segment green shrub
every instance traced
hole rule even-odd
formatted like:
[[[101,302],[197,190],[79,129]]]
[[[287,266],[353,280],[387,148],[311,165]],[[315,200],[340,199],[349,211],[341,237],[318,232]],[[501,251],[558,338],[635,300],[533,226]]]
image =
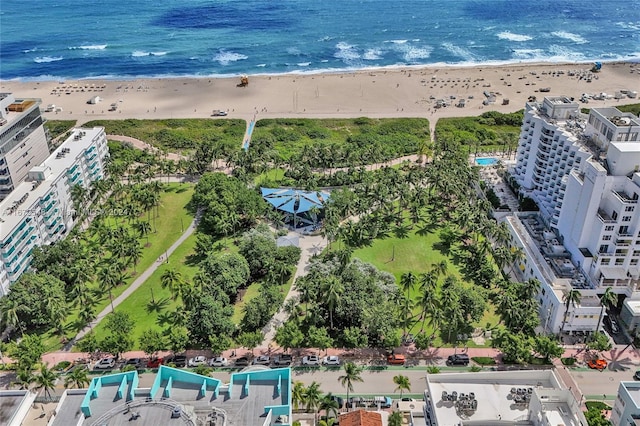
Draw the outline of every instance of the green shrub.
[[[469,368],[469,371],[472,372],[478,372],[482,371],[482,367],[478,366],[473,366]]]
[[[492,357],[472,357],[473,361],[480,365],[495,365],[496,363],[494,358]]]
[[[439,367],[435,366],[430,366],[428,367],[427,368],[427,373],[432,374],[436,374],[440,373],[441,369]]]
[[[61,361],[54,366],[54,370],[64,370],[70,366],[71,364],[71,362],[67,361]]]
[[[577,360],[573,357],[567,357],[565,358],[561,358],[561,361],[563,365],[567,366],[571,366],[575,364]]]
[[[588,401],[584,403],[588,410],[589,409],[606,410],[611,410],[611,407],[605,403],[600,401]]]

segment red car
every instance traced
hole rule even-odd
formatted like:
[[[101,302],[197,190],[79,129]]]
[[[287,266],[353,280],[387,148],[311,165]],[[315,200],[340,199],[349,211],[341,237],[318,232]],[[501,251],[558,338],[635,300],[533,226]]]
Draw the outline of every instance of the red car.
[[[401,354],[392,354],[387,356],[387,362],[388,364],[397,365],[404,365],[406,360],[405,355]]]
[[[601,370],[601,371],[607,368],[607,361],[603,359],[596,359],[588,361],[588,367],[594,369]]]
[[[159,366],[163,364],[163,358],[151,358],[147,363],[147,368],[159,368]]]

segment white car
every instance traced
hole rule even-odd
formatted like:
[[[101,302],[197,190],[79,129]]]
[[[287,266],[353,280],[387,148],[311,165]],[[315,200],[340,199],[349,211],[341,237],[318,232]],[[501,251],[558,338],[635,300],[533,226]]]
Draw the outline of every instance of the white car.
[[[253,360],[252,364],[255,365],[262,365],[267,366],[269,365],[271,361],[269,356],[261,355],[259,356]]]
[[[316,366],[320,365],[320,361],[318,356],[316,355],[308,355],[310,356],[305,356],[302,361],[302,365],[311,366]]]
[[[108,358],[103,358],[101,359],[95,364],[94,369],[113,369],[115,366],[115,358],[111,357],[106,357]]]
[[[202,365],[206,365],[207,363],[207,358],[204,356],[196,356],[196,357],[189,359],[188,364],[189,367],[196,367]]]
[[[213,367],[224,367],[228,365],[228,360],[224,357],[215,357],[210,360],[209,365]]]
[[[339,366],[340,364],[340,360],[338,356],[325,356],[323,359],[322,364],[328,366]]]

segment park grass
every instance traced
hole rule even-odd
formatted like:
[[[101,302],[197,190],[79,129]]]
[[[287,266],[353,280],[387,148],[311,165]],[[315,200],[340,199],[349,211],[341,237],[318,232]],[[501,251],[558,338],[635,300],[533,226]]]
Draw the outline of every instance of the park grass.
[[[234,324],[240,324],[241,321],[244,315],[244,309],[245,305],[249,303],[253,299],[258,296],[261,287],[261,283],[257,282],[252,282],[247,288],[241,300],[237,302],[234,306],[234,311],[233,315],[232,320]]]
[[[120,295],[137,277],[143,271],[152,265],[180,236],[193,220],[193,215],[187,207],[195,187],[191,185],[172,183],[165,185],[161,195],[158,210],[158,216],[155,220],[155,229],[158,231],[149,233],[149,246],[146,237],[139,239],[143,245],[142,257],[135,268],[135,274],[133,268],[128,268],[129,275],[125,285],[113,289],[112,294],[114,298]],[[75,336],[78,330],[77,324],[78,314],[78,307],[73,307],[65,323],[65,337],[69,339]],[[49,330],[41,334],[45,347],[49,350],[57,350],[62,342],[60,336],[56,335],[54,330]],[[96,305],[95,311],[96,315],[110,305],[110,300],[108,295]],[[127,227],[127,223],[123,221],[121,225]],[[99,283],[93,283],[93,287],[97,287]],[[111,224],[115,226],[115,220]]]
[[[373,241],[371,245],[354,250],[353,257],[372,264],[378,269],[391,273],[396,278],[396,282],[400,283],[400,278],[403,273],[411,272],[416,275],[430,271],[434,265],[444,260],[448,262],[448,274],[460,280],[466,287],[475,285],[462,280],[462,275],[452,256],[445,255],[437,247],[441,241],[438,235],[439,229],[437,228],[427,233],[416,231],[410,232],[407,238],[392,237]],[[489,302],[483,318],[474,325],[478,327],[492,328],[499,323],[500,318],[495,311],[495,307]],[[469,347],[490,347],[490,340],[486,341],[484,345],[475,344],[470,338],[466,344]],[[418,285],[409,294],[414,301],[420,297]],[[412,312],[418,318],[422,310],[418,303]],[[438,346],[446,345],[438,335],[433,342]],[[413,332],[422,325],[418,320],[408,332]],[[425,333],[433,333],[432,328],[426,327]],[[402,329],[398,329],[398,334],[402,336]],[[444,280],[441,276],[439,283]]]
[[[169,257],[169,262],[163,262],[149,278],[121,304],[115,310],[129,313],[135,325],[130,334],[134,341],[134,349],[139,349],[139,338],[145,330],[161,328],[157,321],[159,317],[176,309],[181,305],[180,301],[172,300],[170,289],[162,288],[161,281],[162,274],[169,269],[174,269],[179,272],[184,280],[190,281],[198,270],[198,266],[193,262],[192,257],[197,238],[195,232],[183,242]],[[107,333],[104,321],[96,326],[95,331],[98,340],[103,339]]]

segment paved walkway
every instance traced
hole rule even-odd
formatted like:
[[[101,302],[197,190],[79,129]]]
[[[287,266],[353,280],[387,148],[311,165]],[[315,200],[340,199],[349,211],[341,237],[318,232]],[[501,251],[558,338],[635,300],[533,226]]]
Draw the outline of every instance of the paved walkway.
[[[262,330],[264,337],[261,347],[270,348],[277,329],[285,322],[288,316],[284,309],[288,300],[298,295],[298,292],[295,286],[295,282],[298,277],[303,276],[308,272],[309,262],[312,256],[316,254],[320,254],[327,244],[327,240],[323,237],[319,235],[315,236],[306,235],[302,235],[293,232],[289,232],[289,236],[294,236],[299,237],[299,246],[301,250],[301,255],[293,279],[293,284],[290,288],[280,309],[272,318]]]
[[[141,140],[132,137],[120,135],[106,135],[107,139],[110,140],[118,141],[132,144],[136,148],[143,150],[147,150],[156,152],[160,152],[159,149]],[[182,160],[186,160],[188,157],[175,153],[170,152],[165,154],[166,159],[176,161]]]
[[[111,303],[101,312],[97,316],[90,324],[83,329],[63,347],[63,352],[69,352],[75,343],[83,337],[103,320],[112,310],[111,305],[115,308],[143,284],[156,270],[160,264],[168,258],[195,230],[201,215],[198,213],[190,225],[174,244],[166,250],[166,254],[160,257],[131,284],[124,292],[114,299],[112,305]]]

